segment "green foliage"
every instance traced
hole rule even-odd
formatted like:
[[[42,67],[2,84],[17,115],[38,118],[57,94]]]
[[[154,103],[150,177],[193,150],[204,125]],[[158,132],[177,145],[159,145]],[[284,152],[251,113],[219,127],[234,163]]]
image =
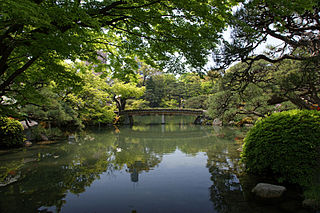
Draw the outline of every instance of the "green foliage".
[[[145,91],[145,87],[138,87],[137,84],[132,82],[126,83],[116,80],[110,88],[108,89],[111,94],[112,94],[113,98],[113,100],[116,104],[118,111],[125,110],[127,99],[131,98],[137,98],[141,97],[144,93]]]
[[[59,93],[55,92],[56,87],[54,83],[51,85],[38,90],[38,94],[42,101],[39,105],[35,105],[29,104],[25,106],[20,109],[20,114],[29,118],[37,121],[41,121],[50,122],[54,126],[58,126],[62,128],[66,128],[82,126],[82,122],[79,116],[79,112],[73,108],[71,104],[64,101],[62,99],[59,95]]]
[[[7,148],[18,147],[23,145],[24,139],[23,128],[20,122],[11,118],[5,117],[1,117],[0,115],[0,148]]]
[[[315,209],[319,209],[320,205],[320,187],[319,180],[318,182],[313,184],[306,189],[303,194],[304,194],[305,198],[307,199],[311,199],[312,201],[316,201],[313,204]]]
[[[158,106],[167,107],[183,107],[184,103],[182,102],[186,99],[193,97],[201,96],[203,94],[207,94],[212,89],[209,89],[213,86],[212,82],[208,79],[205,80],[200,78],[200,76],[194,73],[185,73],[178,78],[171,74],[161,74],[155,75],[151,77],[146,80],[146,88],[145,99],[150,102],[150,107],[160,107]]]
[[[146,82],[146,91],[145,96],[144,98],[151,104],[148,106],[153,107],[159,107],[161,103],[162,98],[164,97],[164,93],[163,80],[160,76],[153,76],[155,77],[150,77]]]
[[[290,1],[284,0],[252,0],[246,1],[237,8],[230,23],[232,31],[231,41],[225,41],[221,52],[215,54],[216,60],[221,65],[229,65],[239,60],[248,62],[252,60],[264,59],[274,63],[278,62],[285,59],[304,61],[309,62],[319,60],[318,47],[314,44],[319,41],[319,32],[315,30],[308,30],[317,26],[318,16],[320,5],[318,0],[294,0]],[[262,54],[257,48],[268,39],[272,38],[275,47],[269,50],[270,55]],[[295,54],[297,49],[302,49],[303,54]],[[308,56],[304,53],[310,53]]]
[[[35,141],[42,141],[44,140],[44,136],[48,138],[50,140],[52,140],[64,138],[64,132],[59,128],[54,127],[52,128],[45,128],[40,125],[30,128],[30,135],[28,138],[28,140]],[[65,128],[64,131],[66,130]]]
[[[241,153],[242,161],[246,167],[246,171],[253,174],[266,176],[274,178],[280,182],[286,182],[299,184],[303,186],[310,185],[314,177],[316,168],[319,164],[320,132],[320,112],[304,110],[291,110],[289,111],[275,113],[257,122],[254,127],[250,130],[244,140],[243,152]]]
[[[183,96],[187,98],[192,97],[198,96],[198,95],[202,94],[202,83],[199,75],[194,73],[187,73],[180,76],[179,80],[183,85],[184,89],[183,94]]]
[[[244,118],[249,116],[255,120],[260,117],[263,117],[275,111],[279,111],[295,109],[301,106],[300,102],[304,103],[303,99],[306,95],[305,88],[316,89],[317,85],[311,86],[315,80],[307,80],[311,74],[302,73],[300,68],[301,64],[295,63],[288,61],[280,63],[276,66],[263,61],[260,61],[253,64],[249,72],[248,65],[244,63],[238,63],[226,71],[223,77],[218,79],[214,87],[214,94],[211,95],[208,101],[208,110],[210,117],[219,118],[225,122],[234,121],[239,122]],[[316,98],[316,93],[309,92]],[[307,81],[309,83],[301,83]],[[303,76],[308,77],[303,79]]]
[[[54,80],[54,76],[61,74],[61,78],[67,79],[60,70],[60,62],[67,59],[73,61],[79,59],[83,61],[102,62],[101,71],[112,72],[116,78],[129,79],[135,75],[134,70],[138,69],[138,59],[156,67],[164,67],[176,71],[184,70],[189,64],[191,68],[201,68],[206,64],[208,55],[218,42],[220,35],[226,25],[226,20],[231,16],[232,6],[236,5],[239,1],[233,0],[221,2],[211,0],[205,3],[196,0],[152,1],[139,0],[135,1],[103,1],[99,0],[83,1],[59,1],[43,0],[39,1],[27,0],[5,0],[0,2],[0,48],[7,51],[0,52],[0,94],[13,97],[11,86],[17,88],[23,83],[29,87],[34,86],[28,82],[24,82],[22,75],[26,74],[30,77],[36,77],[39,73],[50,80]]]
[[[78,114],[78,118],[88,124],[105,123],[112,123],[115,116],[114,111],[115,111],[115,107],[111,105],[112,101],[112,93],[108,90],[110,90],[110,86],[107,82],[107,77],[96,73],[98,70],[93,66],[82,63],[76,63],[72,69],[79,70],[78,75],[82,81],[82,85],[78,91],[73,91],[71,87],[64,95],[65,99]]]
[[[210,96],[204,95],[198,95],[200,96],[192,97],[186,100],[184,106],[185,108],[202,109],[207,109],[208,105],[207,107],[207,101],[209,97]]]
[[[179,105],[177,101],[173,99],[169,99],[171,100],[162,100],[162,102],[161,107],[168,108],[178,108],[179,106]]]
[[[148,108],[149,104],[149,102],[145,100],[141,99],[136,100],[132,99],[130,99],[127,101],[127,105],[126,109],[128,110],[137,109],[143,109]]]
[[[137,98],[141,97],[144,93],[145,92],[145,88],[143,87],[137,87],[137,85],[136,84],[131,82],[129,83],[125,83],[117,81],[115,81],[115,83],[110,87],[110,91],[111,93],[117,95],[115,96],[120,96],[123,98],[127,99],[131,97]]]
[[[270,98],[270,94],[266,93],[260,88],[253,84],[249,84],[242,93],[237,92],[232,90],[232,88],[227,88],[223,87],[218,89],[217,92],[210,96],[208,100],[208,113],[210,117],[215,118],[219,118],[226,123],[233,121],[239,121],[246,117],[250,116],[255,119],[262,117],[273,110],[275,106],[268,106],[267,102]]]

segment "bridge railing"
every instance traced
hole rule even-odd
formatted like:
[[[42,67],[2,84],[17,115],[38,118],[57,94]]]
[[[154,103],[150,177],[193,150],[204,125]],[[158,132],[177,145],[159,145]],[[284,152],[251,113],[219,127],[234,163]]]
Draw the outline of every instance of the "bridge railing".
[[[187,114],[196,115],[200,115],[204,114],[204,112],[203,110],[191,109],[179,109],[161,108],[151,108],[149,109],[143,109],[125,110],[121,111],[120,115],[121,114],[133,115],[148,114]]]

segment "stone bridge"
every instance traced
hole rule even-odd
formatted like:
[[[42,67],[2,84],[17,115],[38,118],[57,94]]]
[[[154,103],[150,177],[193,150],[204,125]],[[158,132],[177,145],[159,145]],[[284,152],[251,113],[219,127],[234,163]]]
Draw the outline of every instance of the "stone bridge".
[[[161,124],[165,124],[165,115],[192,115],[196,116],[196,118],[194,122],[194,124],[201,124],[201,118],[204,117],[204,110],[184,109],[177,109],[159,108],[151,109],[153,108],[149,109],[145,109],[129,110],[124,110],[120,112],[120,115],[124,115],[128,118],[128,122],[125,123],[132,125],[133,125],[134,121],[133,120],[133,116],[153,115],[161,115]]]

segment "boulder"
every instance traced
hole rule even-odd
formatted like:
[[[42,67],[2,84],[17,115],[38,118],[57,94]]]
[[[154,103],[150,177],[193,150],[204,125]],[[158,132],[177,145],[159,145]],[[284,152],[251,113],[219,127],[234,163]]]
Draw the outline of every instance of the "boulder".
[[[304,207],[314,209],[319,209],[320,205],[319,206],[319,202],[318,202],[314,199],[305,199],[302,204],[303,204]]]
[[[45,135],[44,134],[40,134],[40,137],[42,141],[49,141],[48,137]]]
[[[222,126],[222,121],[220,119],[216,118],[217,119],[214,119],[212,124],[214,125],[212,126]]]
[[[12,176],[10,176],[10,175],[5,178],[4,180],[0,181],[0,187],[3,187],[15,182],[17,182],[21,176],[19,173],[18,175]]]
[[[26,140],[24,145],[27,147],[32,146],[32,142],[27,140]]]
[[[271,199],[280,198],[286,190],[286,188],[285,187],[271,184],[263,183],[259,183],[253,188],[252,193],[253,193],[258,197],[264,199]]]
[[[28,121],[29,120],[25,120],[20,122],[25,130],[28,129],[29,129],[29,127],[37,126],[38,124],[38,122],[32,120]]]

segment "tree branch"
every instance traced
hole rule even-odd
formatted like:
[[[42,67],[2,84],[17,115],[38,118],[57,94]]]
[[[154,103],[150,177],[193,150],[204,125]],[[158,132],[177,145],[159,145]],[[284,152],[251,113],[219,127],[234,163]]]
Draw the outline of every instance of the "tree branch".
[[[7,87],[13,82],[13,80],[21,74],[33,64],[38,58],[38,57],[33,56],[35,57],[33,57],[26,63],[20,68],[18,69],[7,78],[0,86],[0,91],[3,92],[6,88]]]
[[[125,7],[116,7],[113,9],[128,10],[138,9],[150,6],[157,3],[160,3],[161,0],[159,0],[145,4],[137,6]]]

